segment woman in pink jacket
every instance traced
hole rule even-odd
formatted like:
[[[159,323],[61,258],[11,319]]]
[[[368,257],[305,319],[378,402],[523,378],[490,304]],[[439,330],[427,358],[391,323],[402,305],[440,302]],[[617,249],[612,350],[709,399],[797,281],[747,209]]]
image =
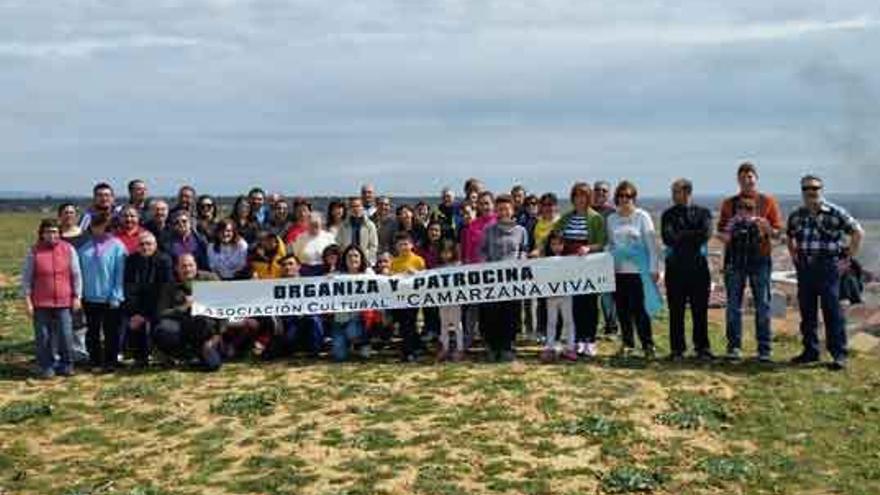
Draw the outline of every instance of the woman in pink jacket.
[[[59,225],[56,219],[45,219],[40,224],[38,231],[38,240],[26,257],[22,273],[22,288],[28,315],[33,319],[37,361],[41,378],[49,379],[57,375],[68,376],[73,373],[73,344],[72,311],[79,310],[81,305],[82,279],[77,252],[71,245],[61,239]],[[57,342],[58,360],[53,351],[53,339]]]

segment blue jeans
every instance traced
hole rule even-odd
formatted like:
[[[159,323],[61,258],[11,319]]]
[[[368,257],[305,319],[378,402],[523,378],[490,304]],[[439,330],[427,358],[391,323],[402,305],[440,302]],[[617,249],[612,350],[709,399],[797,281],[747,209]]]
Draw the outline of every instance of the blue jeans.
[[[756,312],[755,317],[756,337],[758,344],[758,353],[762,355],[769,355],[771,351],[771,330],[770,311],[771,289],[770,281],[771,267],[771,260],[767,258],[747,268],[725,269],[725,285],[727,293],[726,322],[726,331],[728,343],[728,351],[742,348],[742,310],[744,291],[747,282],[751,289],[754,299]]]
[[[826,345],[833,359],[845,358],[847,353],[847,337],[845,329],[845,321],[839,298],[840,277],[837,266],[837,258],[823,257],[809,261],[805,259],[797,263],[798,297],[801,317],[800,330],[802,335],[803,351],[805,355],[818,358],[820,354],[820,348],[818,334],[818,310],[821,305],[826,334]]]
[[[335,323],[333,327],[331,353],[332,358],[336,361],[344,361],[348,359],[353,344],[359,342],[364,334],[364,326],[362,321],[360,315],[356,315],[350,321],[343,323]]]
[[[292,354],[299,345],[309,353],[315,355],[320,352],[323,341],[323,323],[321,317],[316,315],[308,316],[285,317],[280,320],[283,330],[282,335],[273,338],[272,351],[268,357],[276,357],[282,355]]]
[[[72,317],[70,308],[35,308],[33,319],[37,362],[40,369],[44,374],[53,372],[68,373],[73,370],[73,340]],[[56,364],[55,354],[53,346],[54,339],[59,359]]]

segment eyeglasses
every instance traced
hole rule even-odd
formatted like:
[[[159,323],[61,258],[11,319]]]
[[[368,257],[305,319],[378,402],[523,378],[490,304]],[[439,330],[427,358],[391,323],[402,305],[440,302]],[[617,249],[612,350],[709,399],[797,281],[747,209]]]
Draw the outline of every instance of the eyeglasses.
[[[821,190],[823,186],[802,186],[801,189],[803,192],[816,191]]]
[[[619,199],[633,199],[634,197],[634,195],[633,194],[625,193],[621,193],[617,195],[618,200]]]

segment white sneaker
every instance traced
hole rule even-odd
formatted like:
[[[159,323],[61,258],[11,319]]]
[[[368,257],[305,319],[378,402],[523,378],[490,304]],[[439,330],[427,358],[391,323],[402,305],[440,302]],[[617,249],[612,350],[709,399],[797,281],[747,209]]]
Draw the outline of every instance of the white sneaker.
[[[585,349],[585,355],[589,357],[596,357],[598,348],[596,343],[592,342],[586,344]]]
[[[579,355],[584,355],[586,351],[586,343],[582,342],[578,342],[576,348],[576,353]]]

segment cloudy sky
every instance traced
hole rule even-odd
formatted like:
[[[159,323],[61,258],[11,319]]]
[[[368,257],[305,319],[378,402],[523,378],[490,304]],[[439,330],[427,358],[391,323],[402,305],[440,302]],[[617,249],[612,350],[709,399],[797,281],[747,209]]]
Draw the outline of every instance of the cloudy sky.
[[[648,194],[664,194],[671,178],[689,175],[702,192],[724,192],[734,187],[734,169],[741,159],[756,161],[766,190],[797,192],[797,175],[811,170],[827,175],[830,190],[875,192],[880,186],[880,8],[875,0],[837,2],[808,0],[727,2],[725,7],[698,0],[603,2],[588,0],[327,1],[319,0],[0,0],[0,190],[82,193],[98,178],[120,184],[134,176],[146,178],[155,192],[168,192],[183,181],[216,193],[233,193],[256,183],[290,193],[342,193],[369,179],[382,191],[425,193],[476,175],[497,189],[522,180],[536,190],[564,190],[572,180],[633,178]]]

